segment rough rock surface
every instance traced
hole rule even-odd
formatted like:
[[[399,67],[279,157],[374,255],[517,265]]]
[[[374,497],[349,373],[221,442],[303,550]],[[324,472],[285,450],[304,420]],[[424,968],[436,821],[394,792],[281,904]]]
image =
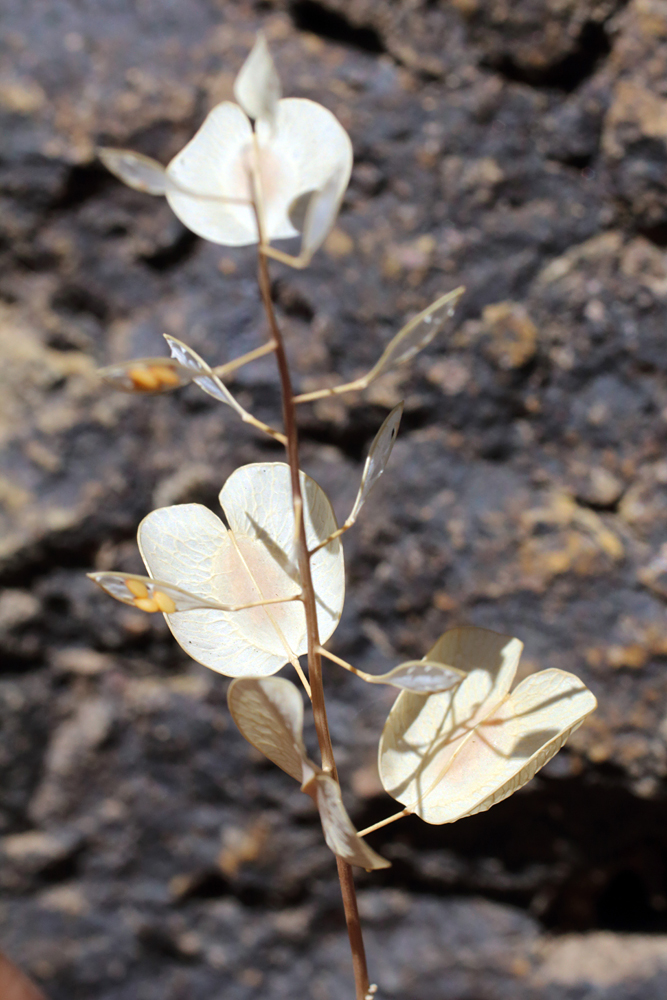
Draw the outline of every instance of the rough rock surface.
[[[214,0],[83,5],[72,0],[2,0],[0,202],[0,762],[0,946],[39,981],[52,1000],[206,1000],[352,995],[333,864],[308,798],[246,746],[225,711],[225,680],[188,661],[162,623],[107,600],[83,576],[90,567],[139,570],[135,526],[153,506],[196,499],[214,507],[225,476],[245,461],[280,460],[280,452],[193,387],[151,400],[113,395],[99,386],[94,369],[115,360],[163,352],[163,331],[184,339],[211,361],[224,361],[261,343],[265,328],[255,287],[253,253],[205,245],[183,229],[164,203],[121,187],[95,161],[96,144],[131,146],[166,162],[192,134],[210,106],[230,95],[233,78],[260,24],[269,36],[287,93],[315,98],[334,110],[353,137],[356,166],[338,225],[307,272],[274,268],[274,295],[303,391],[367,371],[404,318],[462,281],[468,288],[454,332],[366,393],[302,408],[303,465],[330,493],[340,518],[350,509],[366,448],[389,406],[404,397],[406,417],[388,471],[346,545],[349,601],[331,649],[367,670],[385,670],[403,657],[419,657],[445,628],[465,621],[519,635],[526,645],[522,671],[557,665],[578,672],[597,694],[601,708],[535,782],[488,813],[442,829],[407,820],[370,838],[394,867],[359,879],[371,964],[381,999],[446,1000],[659,1000],[667,990],[667,620],[667,254],[667,13],[661,0],[570,0],[235,3]],[[354,821],[361,828],[393,810],[378,786],[374,747],[392,697],[329,669],[332,731]],[[263,360],[239,373],[233,391],[265,421],[278,421],[279,397],[272,362]]]

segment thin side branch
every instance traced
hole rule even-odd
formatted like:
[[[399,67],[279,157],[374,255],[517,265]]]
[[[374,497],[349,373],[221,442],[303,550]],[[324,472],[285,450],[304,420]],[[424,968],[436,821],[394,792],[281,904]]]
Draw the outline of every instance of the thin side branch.
[[[46,1000],[42,991],[2,954],[0,954],[0,996],[6,1000]]]
[[[319,646],[319,653],[367,682],[372,683],[376,680],[372,675],[360,670],[341,658],[327,650],[323,647]]]
[[[287,440],[284,434],[278,431],[256,418],[246,410],[241,415],[242,421],[250,424],[270,436],[277,441],[287,447]]]
[[[295,269],[303,269],[309,265],[313,255],[304,255],[294,256],[275,249],[268,244],[263,244],[259,251],[264,255],[287,265]]]
[[[241,367],[275,350],[275,346],[272,342],[268,342],[253,350],[229,362],[211,369],[214,375],[222,378],[232,373]]]
[[[355,522],[348,519],[345,523],[315,547],[308,552],[311,558],[319,551],[341,536],[352,527]]]
[[[284,603],[289,603],[294,601],[301,600],[301,594],[288,597],[271,598],[239,605],[231,605],[226,607],[226,611],[231,612],[236,612],[249,609]],[[179,613],[177,611],[173,613]]]
[[[358,837],[363,837],[396,821],[407,816],[412,815],[412,810],[405,808],[399,812],[388,817],[358,832]]]
[[[341,384],[336,386],[301,394],[294,397],[294,403],[303,403],[342,394],[353,391],[360,391],[366,389],[371,381],[363,377],[352,382]]]

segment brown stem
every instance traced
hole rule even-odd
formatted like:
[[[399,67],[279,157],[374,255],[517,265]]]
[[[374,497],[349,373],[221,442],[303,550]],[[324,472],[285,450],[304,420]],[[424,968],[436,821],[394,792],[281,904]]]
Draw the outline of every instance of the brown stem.
[[[0,996],[5,1000],[46,1000],[42,991],[2,954],[0,954]]]
[[[329,730],[324,696],[315,592],[313,585],[306,533],[300,479],[299,447],[294,396],[282,334],[278,325],[271,298],[270,281],[266,256],[260,247],[258,274],[260,292],[270,327],[271,339],[274,345],[281,383],[284,429],[287,440],[287,454],[291,475],[291,482],[296,525],[299,569],[307,626],[309,680],[311,687],[313,715],[324,770],[330,773],[337,779],[337,774]],[[338,873],[352,956],[357,1000],[364,1000],[369,990],[369,983],[365,952],[351,866],[337,856]]]
[[[339,880],[347,928],[351,951],[356,993],[356,1000],[365,1000],[369,990],[369,981],[364,943],[358,907],[352,867],[340,857],[336,857]]]

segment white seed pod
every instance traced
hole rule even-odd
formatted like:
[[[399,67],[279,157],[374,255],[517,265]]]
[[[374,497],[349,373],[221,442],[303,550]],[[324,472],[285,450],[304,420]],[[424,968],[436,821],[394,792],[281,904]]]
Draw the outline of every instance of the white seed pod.
[[[158,161],[128,149],[116,149],[108,147],[103,147],[97,151],[100,159],[111,173],[130,187],[136,190],[154,195],[166,195],[168,181],[166,170]]]
[[[213,242],[228,245],[242,245],[255,242],[256,225],[251,204],[251,189],[249,184],[247,151],[252,146],[253,136],[251,124],[247,116],[237,104],[226,101],[213,108],[194,137],[167,165],[168,184],[166,195],[170,207],[185,226],[203,238]],[[245,205],[232,202],[245,201]]]
[[[597,706],[595,696],[576,675],[556,669],[548,669],[529,676],[480,724],[454,759],[439,793],[440,802],[429,809],[429,822],[449,822],[462,815],[472,815],[486,810],[524,785],[559,751],[567,739]],[[478,775],[477,780],[471,782],[471,774]]]
[[[254,137],[249,119],[238,105],[226,101],[213,109],[195,136],[166,168],[170,183],[165,194],[173,211],[189,229],[211,242],[230,246],[251,244],[258,241],[257,223],[250,201],[253,195],[250,174],[260,181],[264,237],[270,241],[297,236],[299,231],[290,221],[289,211],[294,202],[307,192],[322,191],[336,172],[338,186],[330,195],[338,204],[349,180],[352,164],[352,149],[349,137],[332,113],[315,102],[300,97],[278,100],[273,126],[264,117],[257,120]]]
[[[312,778],[304,785],[303,790],[313,797],[319,812],[326,843],[332,852],[349,864],[361,867],[369,871],[390,867],[390,863],[374,851],[358,834],[351,821],[342,801],[340,786],[334,778],[318,769]]]
[[[303,703],[300,691],[294,684],[286,679],[277,677],[261,678],[238,678],[231,683],[227,696],[229,708],[234,721],[244,738],[269,759],[300,783],[303,779],[303,764],[307,758],[302,736],[303,724]]]
[[[172,584],[139,575],[114,572],[99,571],[87,574],[105,592],[116,599],[146,612],[161,612],[165,614],[202,609],[232,610],[231,606],[221,604],[190,592]]]
[[[373,441],[365,463],[357,496],[350,514],[345,524],[351,526],[356,520],[371,491],[383,473],[388,463],[398,431],[403,411],[403,401],[394,407],[381,426]]]
[[[183,366],[172,358],[142,358],[114,364],[98,370],[99,377],[112,388],[127,392],[156,394],[177,388],[193,381],[193,368]]]
[[[305,211],[303,226],[308,232],[303,250],[312,255],[326,235],[334,220],[350,178],[353,156],[350,138],[333,114],[319,104],[302,98],[290,98],[279,101],[274,131],[261,119],[256,126],[258,149],[257,156],[262,188],[263,213],[266,239],[271,240],[297,235],[302,227],[295,227],[290,218],[290,209],[306,192],[314,192]]]
[[[131,150],[103,148],[100,152],[101,159],[118,178],[138,190],[165,195],[173,211],[186,227],[206,240],[229,247],[259,242],[257,215],[262,219],[263,237],[268,242],[297,236],[304,226],[293,223],[289,212],[296,203],[303,204],[299,222],[305,225],[301,255],[308,259],[320,245],[332,225],[351,175],[353,149],[348,135],[332,113],[315,102],[301,98],[280,99],[280,82],[264,36],[260,35],[236,79],[234,89],[239,105],[226,100],[212,109],[196,134],[165,168],[153,160]]]
[[[464,627],[446,631],[428,652],[425,659],[465,672],[465,679],[452,690],[425,696],[406,691],[399,695],[387,719],[380,742],[380,775],[384,788],[397,799],[396,790],[403,789],[412,798],[418,798],[418,789],[444,771],[464,740],[468,738],[476,722],[492,711],[508,692],[515,674],[523,646],[518,640],[483,629]]]
[[[526,678],[511,695],[507,693],[515,674],[522,646],[518,640],[473,627],[446,632],[427,655],[430,660],[441,660],[465,672],[465,677],[453,690],[423,696],[406,691],[399,696],[387,720],[380,743],[379,762],[381,780],[388,793],[427,822],[440,825],[486,809],[528,782],[596,706],[595,697],[576,676],[557,670],[546,670]]]
[[[234,471],[219,495],[230,529],[214,514],[200,504],[184,504],[152,511],[140,525],[138,537],[141,554],[151,576],[178,584],[213,601],[238,607],[269,599],[276,604],[228,613],[215,611],[191,611],[167,620],[176,640],[192,658],[228,676],[267,676],[277,671],[289,660],[308,651],[305,617],[302,601],[294,600],[300,590],[289,467],[283,463],[248,465]],[[332,634],[341,616],[344,596],[343,548],[337,539],[322,548],[312,559],[311,570],[317,600],[319,633],[324,639]],[[301,473],[307,541],[311,549],[337,529],[329,499],[313,480]]]
[[[364,379],[365,383],[369,384],[383,374],[409,360],[431,343],[435,336],[442,331],[453,316],[458,301],[465,291],[465,287],[460,287],[441,297],[407,323],[390,342],[376,364]]]
[[[272,128],[275,124],[278,102],[281,96],[281,87],[279,77],[264,36],[260,31],[254,46],[238,74],[234,84],[234,96],[243,110],[251,119],[268,121]]]
[[[385,674],[379,675],[364,674],[364,679],[371,683],[389,685],[404,690],[411,691],[417,694],[425,694],[436,693],[449,690],[457,685],[466,675],[461,671],[437,663],[424,660],[407,661]]]
[[[515,675],[523,648],[521,641],[510,636],[475,626],[462,626],[445,631],[427,652],[424,660],[449,667],[468,675],[467,685],[472,703],[484,704],[489,709],[499,703],[509,691]]]

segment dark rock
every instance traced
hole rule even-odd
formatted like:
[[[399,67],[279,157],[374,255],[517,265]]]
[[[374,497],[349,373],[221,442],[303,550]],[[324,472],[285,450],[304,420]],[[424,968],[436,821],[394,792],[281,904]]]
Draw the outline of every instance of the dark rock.
[[[617,36],[610,60],[609,70],[613,80],[613,99],[604,125],[603,148],[616,193],[626,207],[635,226],[645,230],[663,245],[662,235],[667,218],[665,212],[666,191],[664,177],[667,154],[667,133],[665,127],[667,112],[663,83],[667,58],[667,18],[661,5],[632,3],[616,20]]]
[[[536,782],[488,813],[440,830],[411,820],[371,837],[394,866],[378,877],[359,875],[373,973],[385,998],[657,1000],[665,995],[667,627],[666,372],[664,9],[652,0],[489,3],[217,3],[81,5],[65,0],[43,5],[8,0],[3,11],[0,329],[0,578],[0,720],[1,946],[42,982],[52,1000],[155,1000],[352,995],[335,871],[310,800],[243,742],[226,712],[224,679],[190,663],[161,622],[108,600],[83,575],[91,567],[141,571],[134,535],[139,521],[155,505],[195,501],[213,507],[225,478],[243,462],[282,460],[282,452],[194,387],[152,399],[113,395],[95,379],[99,364],[164,352],[163,331],[184,339],[213,363],[255,348],[267,334],[255,284],[254,250],[211,247],[184,232],[163,202],[122,187],[95,162],[96,144],[132,146],[167,163],[216,102],[230,97],[233,78],[260,24],[268,34],[287,93],[319,99],[339,116],[355,143],[356,168],[337,226],[307,272],[274,267],[273,293],[300,391],[365,373],[404,320],[444,292],[465,282],[459,324],[405,367],[360,393],[305,405],[300,412],[304,467],[329,492],[341,521],[350,511],[366,451],[389,406],[406,399],[402,430],[389,467],[346,545],[349,600],[331,649],[367,670],[384,671],[404,657],[419,657],[448,626],[469,622],[518,635],[525,643],[523,675],[549,665],[575,671],[595,690],[601,707]],[[393,697],[329,667],[326,676],[332,731],[352,817],[361,828],[394,810],[378,789],[376,741]],[[229,382],[245,406],[270,423],[281,419],[273,360],[264,358]]]

